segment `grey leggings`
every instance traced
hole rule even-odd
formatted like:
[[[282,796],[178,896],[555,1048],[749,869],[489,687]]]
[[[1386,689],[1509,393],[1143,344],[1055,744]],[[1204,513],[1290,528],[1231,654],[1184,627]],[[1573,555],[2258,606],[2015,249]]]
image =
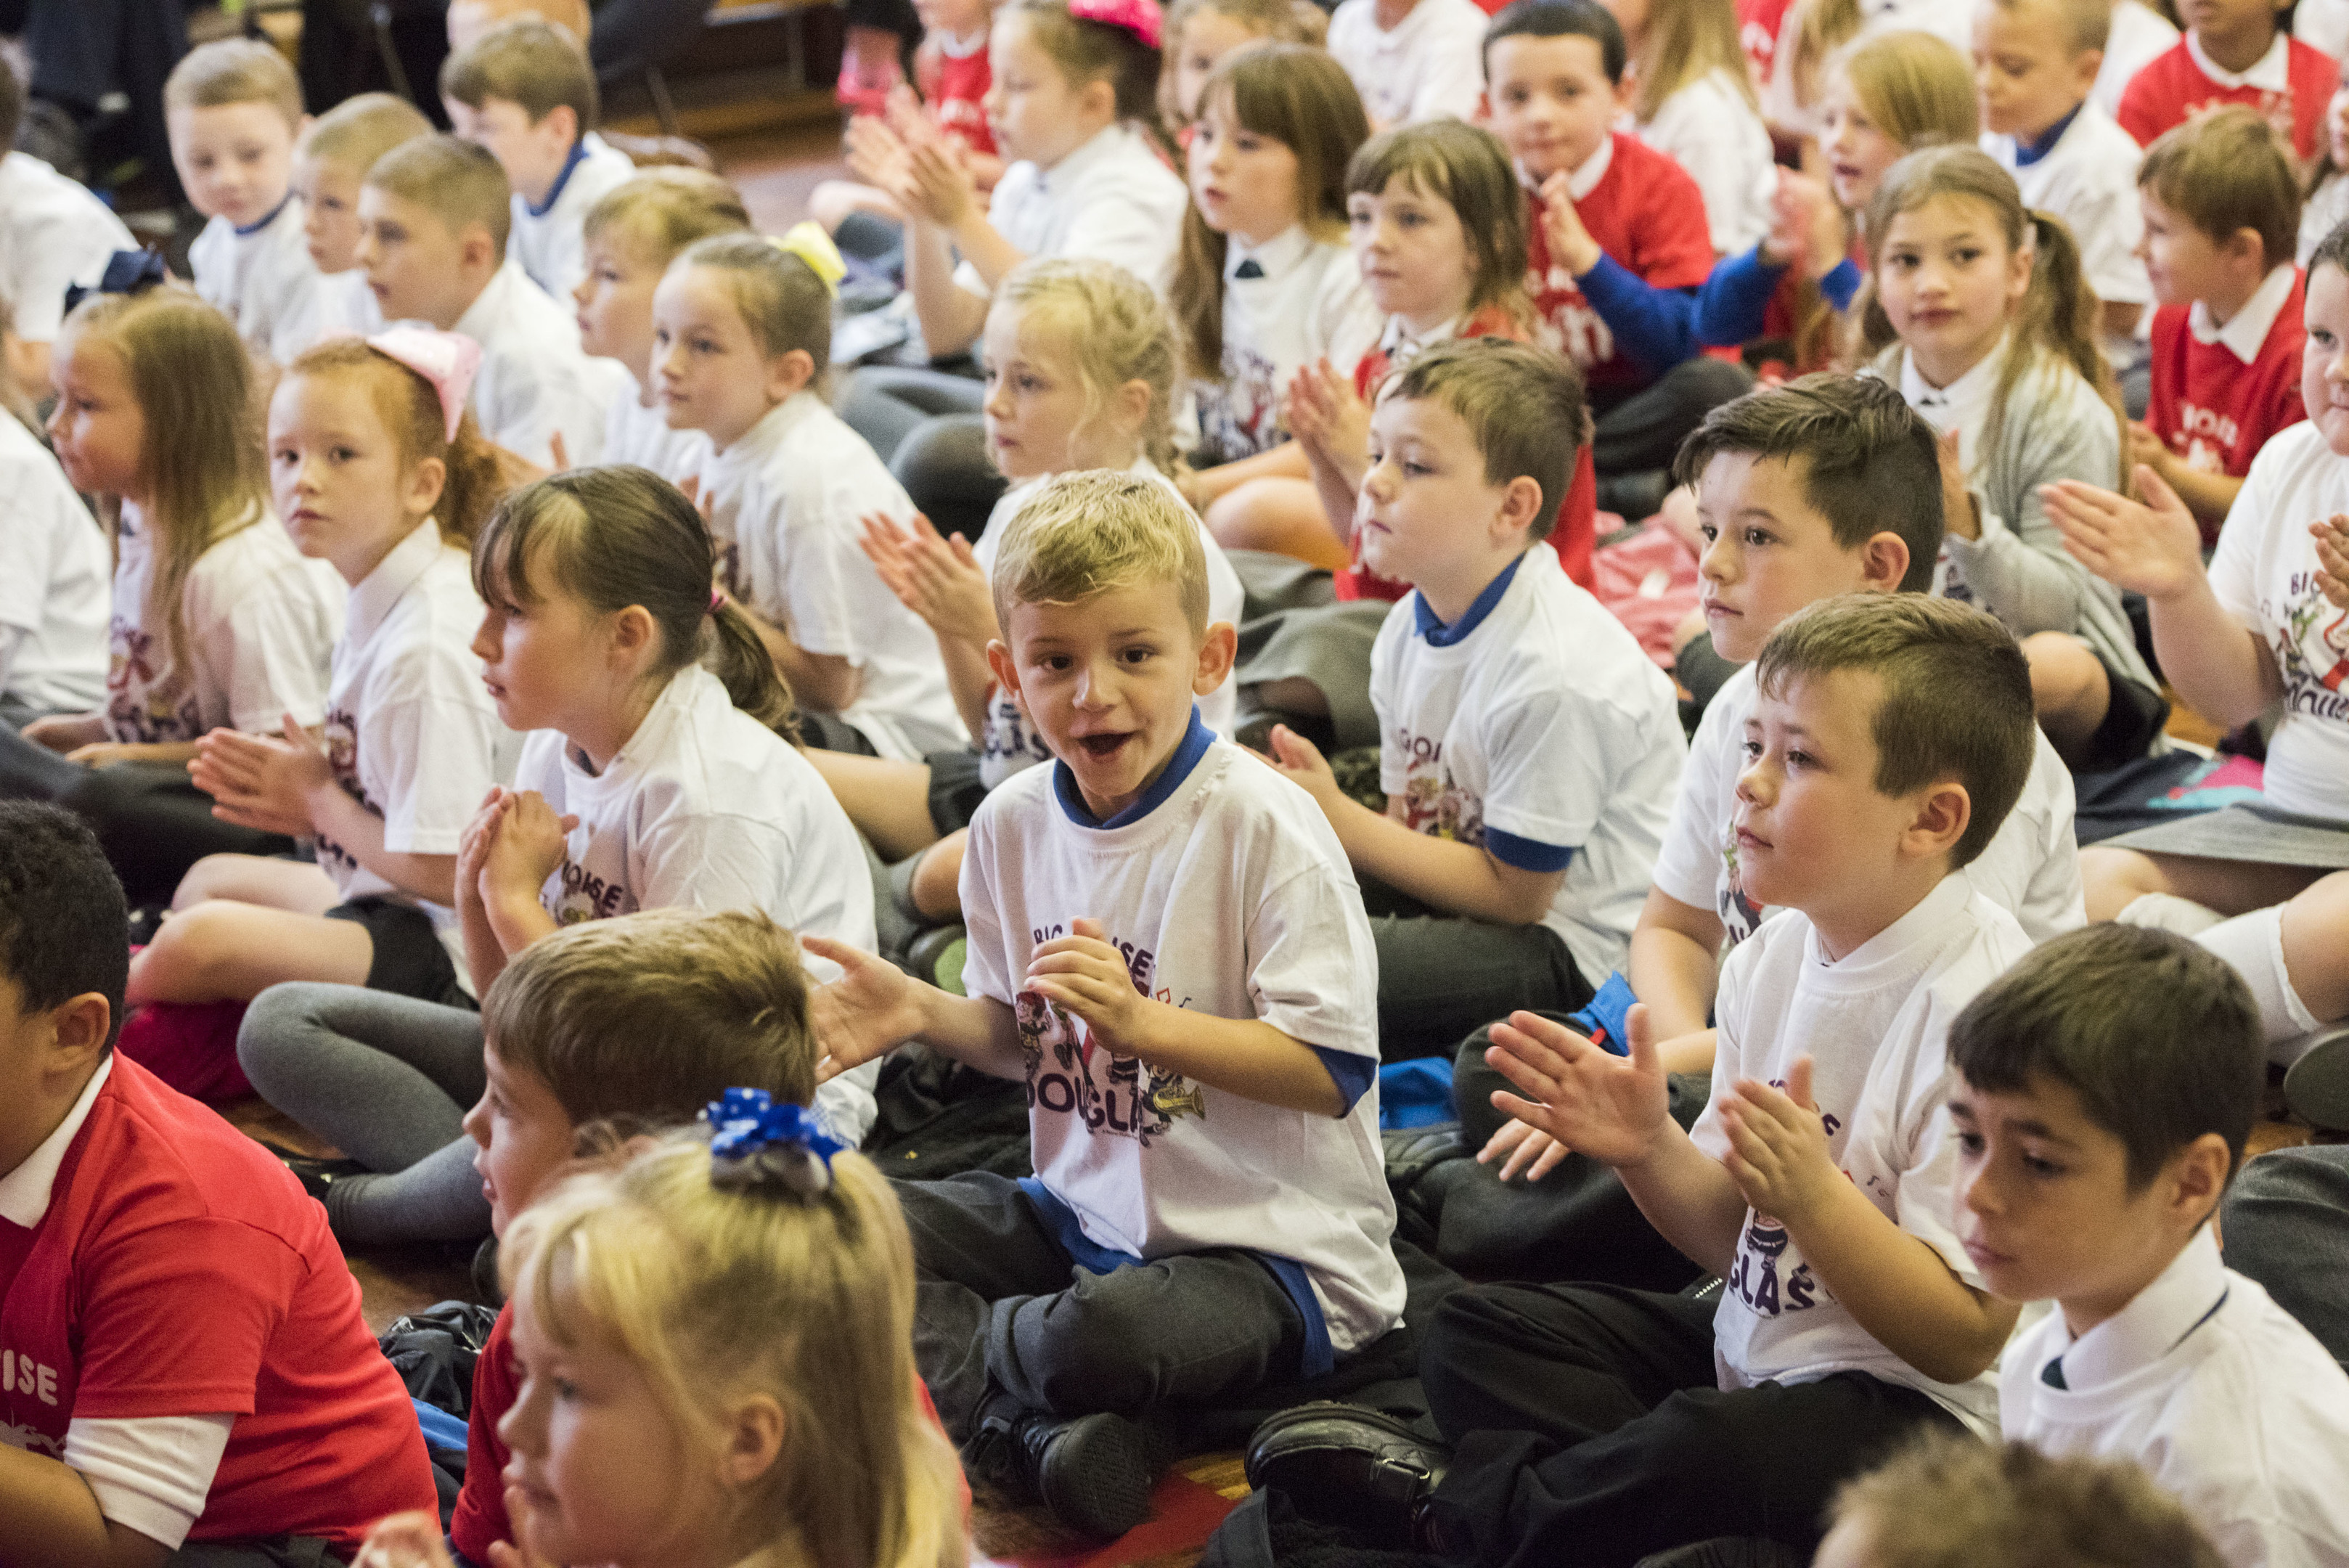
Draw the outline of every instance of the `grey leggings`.
[[[482,1020],[476,1012],[358,987],[296,981],[272,987],[251,1003],[240,1031],[237,1054],[247,1076],[264,1099],[376,1174],[344,1178],[328,1187],[326,1204],[333,1231],[345,1245],[475,1241],[490,1231],[490,1210],[471,1160],[475,1145],[461,1130],[461,1118],[484,1090]]]

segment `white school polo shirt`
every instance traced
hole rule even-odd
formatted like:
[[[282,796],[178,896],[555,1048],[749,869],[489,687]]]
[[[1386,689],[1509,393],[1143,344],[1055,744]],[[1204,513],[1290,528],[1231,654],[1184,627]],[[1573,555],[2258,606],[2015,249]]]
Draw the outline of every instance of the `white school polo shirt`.
[[[1377,342],[1383,324],[1343,239],[1318,239],[1300,223],[1260,246],[1250,247],[1236,235],[1227,241],[1223,286],[1221,381],[1190,380],[1200,449],[1224,462],[1253,456],[1288,439],[1283,410],[1289,381],[1299,369],[1326,356],[1339,374],[1350,381],[1355,367]]]
[[[633,464],[645,467],[675,483],[698,473],[711,456],[709,439],[701,431],[671,429],[663,408],[657,401],[648,407],[643,402],[641,392],[632,374],[612,400],[607,415],[601,462],[606,464]]]
[[[299,196],[288,194],[275,211],[249,228],[239,229],[224,217],[213,216],[190,246],[189,258],[197,294],[227,316],[245,342],[280,363],[296,351],[290,334],[281,342],[280,331],[307,320],[306,295],[319,275],[309,256],[304,230],[305,208]]]
[[[71,286],[95,286],[114,251],[138,249],[138,243],[113,211],[84,187],[28,153],[10,151],[0,156],[0,286],[14,313],[16,335],[27,342],[47,343],[54,340],[63,317],[65,291]]]
[[[749,432],[701,465],[701,495],[720,555],[719,575],[729,592],[783,629],[806,652],[845,658],[860,670],[860,694],[841,717],[859,730],[882,755],[907,762],[968,743],[932,632],[887,587],[860,546],[860,519],[876,514],[902,523],[913,515],[914,505],[867,442],[838,418],[818,394],[803,390],[771,410]]]
[[[473,338],[483,353],[470,400],[486,437],[535,464],[553,467],[552,437],[560,431],[574,467],[599,462],[607,411],[629,375],[616,361],[589,358],[580,348],[575,316],[536,286],[510,255],[455,325],[455,330]]]
[[[2100,303],[2146,304],[2153,297],[2146,268],[2136,254],[2144,229],[2137,178],[2143,150],[2091,97],[2057,130],[2054,141],[2042,151],[2008,135],[1982,134],[1980,145],[2013,175],[2026,207],[2062,218],[2078,245],[2085,280]]]
[[[296,309],[280,323],[275,336],[282,363],[287,363],[316,345],[336,337],[374,335],[384,327],[380,306],[362,268],[353,267],[338,273],[316,275]]]
[[[1480,49],[1488,16],[1470,0],[1419,0],[1394,28],[1381,29],[1377,24],[1374,0],[1345,0],[1330,16],[1326,47],[1354,81],[1375,130],[1444,116],[1470,119],[1475,116],[1484,90]]]
[[[1774,221],[1773,199],[1777,184],[1773,141],[1758,110],[1740,90],[1727,67],[1720,67],[1669,96],[1649,122],[1628,126],[1644,143],[1674,158],[1694,181],[1702,196],[1713,247],[1721,255],[1741,254],[1767,236]]]
[[[39,711],[85,712],[96,711],[105,700],[110,567],[107,540],[48,450],[17,419],[0,415],[0,691]]]
[[[585,214],[602,197],[636,174],[634,161],[590,130],[579,138],[543,206],[533,207],[519,193],[512,194],[509,253],[533,282],[567,311],[571,307],[574,290],[585,274],[583,229]]]
[[[1187,187],[1140,133],[1122,124],[1106,127],[1047,171],[1025,159],[1009,167],[990,195],[988,220],[1003,239],[1028,258],[1099,259],[1121,265],[1164,298],[1188,193]],[[983,298],[992,293],[973,266],[964,262],[953,275],[962,288]]]

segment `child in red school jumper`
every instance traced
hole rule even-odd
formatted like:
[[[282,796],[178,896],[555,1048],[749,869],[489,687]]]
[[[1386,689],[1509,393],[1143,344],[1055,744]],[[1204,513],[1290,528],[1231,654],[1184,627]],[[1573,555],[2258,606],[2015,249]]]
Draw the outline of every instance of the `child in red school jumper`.
[[[2144,67],[2125,91],[2116,118],[2143,146],[2206,109],[2227,104],[2247,104],[2290,139],[2295,155],[2305,164],[2321,151],[2323,114],[2334,87],[2335,61],[2290,36],[2283,20],[2294,0],[2199,0],[2188,15],[2189,29],[2178,44]]]

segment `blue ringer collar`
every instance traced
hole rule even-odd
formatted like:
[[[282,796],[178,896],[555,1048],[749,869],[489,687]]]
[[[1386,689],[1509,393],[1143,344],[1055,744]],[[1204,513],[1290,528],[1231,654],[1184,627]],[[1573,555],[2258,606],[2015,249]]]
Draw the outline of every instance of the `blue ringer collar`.
[[[1416,633],[1433,648],[1452,647],[1472,634],[1501,601],[1526,557],[1523,553],[1515,559],[1483,589],[1458,620],[1448,626],[1438,618],[1423,594],[1415,591],[1413,597]]]
[[[589,132],[582,131],[576,138],[564,164],[553,184],[543,203],[535,205],[524,202],[525,211],[533,218],[543,217],[558,201],[574,171],[587,153],[585,143]]]
[[[291,190],[269,213],[249,225],[239,227],[232,225],[235,236],[240,238],[250,237],[264,230],[277,219],[293,198]]]
[[[2016,141],[2015,162],[2018,167],[2030,167],[2044,159],[2077,118],[2087,100],[2083,99],[2082,103],[2064,117],[2034,141],[2027,144]]]
[[[1163,805],[1196,767],[1216,737],[1205,724],[1195,701],[1187,732],[1162,774],[1133,803],[1106,820],[1096,819],[1085,803],[1071,769],[1064,761],[1054,763],[1053,786],[1061,806],[1070,821],[1078,826],[1103,830],[1121,828],[1138,822]]]

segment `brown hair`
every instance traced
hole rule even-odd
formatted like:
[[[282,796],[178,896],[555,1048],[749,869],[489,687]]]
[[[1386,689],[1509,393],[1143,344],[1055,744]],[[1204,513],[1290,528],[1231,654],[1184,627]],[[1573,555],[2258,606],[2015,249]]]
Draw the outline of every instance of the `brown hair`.
[[[1118,386],[1137,379],[1148,384],[1152,397],[1138,435],[1144,455],[1163,472],[1173,478],[1179,466],[1173,428],[1173,400],[1178,354],[1171,324],[1154,289],[1121,266],[1097,259],[1050,258],[1022,263],[998,286],[990,308],[1017,311],[1017,333],[1024,345],[1034,342],[1038,334],[1048,334],[1054,348],[1069,358],[1085,387],[1087,421],[1098,415]]]
[[[748,231],[751,223],[740,195],[732,185],[712,172],[681,166],[662,166],[637,173],[600,198],[583,217],[583,237],[592,244],[607,234],[624,232],[662,266],[695,242],[719,234]]]
[[[1520,476],[1533,477],[1541,488],[1541,505],[1528,530],[1537,541],[1549,535],[1572,479],[1579,449],[1589,441],[1591,428],[1580,373],[1570,361],[1541,347],[1488,337],[1444,342],[1423,350],[1382,385],[1380,399],[1433,400],[1454,412],[1467,427],[1483,460],[1485,483],[1503,486]]]
[[[1526,291],[1529,248],[1526,202],[1507,151],[1490,131],[1447,117],[1392,129],[1371,138],[1358,150],[1347,171],[1347,193],[1381,194],[1398,178],[1423,194],[1447,202],[1457,214],[1475,265],[1468,313],[1498,306],[1522,328],[1532,325],[1532,307]]]
[[[313,121],[298,150],[303,156],[332,161],[355,171],[362,180],[381,156],[407,141],[433,133],[430,122],[413,105],[391,93],[371,92],[347,99]]]
[[[1145,583],[1169,587],[1178,597],[1186,620],[1195,633],[1208,625],[1208,590],[1205,553],[1195,517],[1167,486],[1156,480],[1114,471],[1092,470],[1061,474],[1040,486],[1006,524],[992,573],[991,588],[999,623],[1009,627],[1012,607],[1020,604],[1074,604],[1111,589]]]
[[[1180,0],[1165,12],[1162,32],[1163,57],[1156,99],[1163,123],[1172,129],[1186,123],[1175,97],[1178,63],[1185,27],[1196,17],[1207,14],[1237,22],[1259,39],[1320,48],[1325,44],[1329,16],[1313,0]]]
[[[1967,1434],[1937,1431],[1904,1449],[1881,1467],[1838,1488],[1828,1511],[1835,1524],[1857,1521],[1868,1531],[1867,1558],[1872,1568],[1968,1568],[1992,1563],[2005,1568],[2222,1568],[2223,1560],[2178,1501],[2131,1461],[2050,1456],[2020,1440],[1992,1446]]]
[[[1972,147],[1979,137],[1979,100],[1970,64],[1961,51],[1937,35],[1911,30],[1880,34],[1850,48],[1835,62],[1849,82],[1859,105],[1875,127],[1908,151],[1942,143]]]
[[[2291,263],[2295,252],[2302,197],[2292,153],[2267,121],[2246,105],[2227,105],[2195,115],[2158,138],[2143,153],[2137,183],[2220,244],[2245,227],[2260,234],[2266,268]]]
[[[735,706],[791,740],[794,708],[792,693],[749,616],[729,600],[712,607],[717,549],[699,510],[670,483],[641,466],[611,465],[572,469],[536,482],[507,496],[489,517],[475,544],[472,566],[476,590],[486,604],[534,605],[550,583],[598,615],[611,615],[633,605],[646,608],[659,632],[660,649],[654,677],[664,680],[690,663],[702,662],[721,680]]]
[[[439,134],[409,140],[380,157],[368,170],[364,183],[425,208],[458,235],[476,224],[487,230],[493,242],[495,258],[502,264],[512,221],[511,188],[502,165],[485,148],[450,135]]]
[[[354,336],[329,339],[301,354],[287,367],[284,377],[365,376],[379,416],[398,442],[404,468],[435,458],[444,463],[446,478],[431,514],[444,537],[468,548],[505,488],[495,448],[486,440],[470,409],[462,413],[455,440],[448,438],[444,413],[437,390],[417,371]]]
[[[103,344],[121,355],[146,424],[139,477],[151,502],[142,520],[152,535],[156,566],[140,620],[150,635],[160,619],[174,671],[190,670],[181,597],[190,571],[213,545],[270,516],[260,414],[250,358],[228,317],[181,286],[167,285],[135,295],[97,295],[86,299],[64,320],[56,351],[62,357],[81,341]]]
[[[26,106],[26,88],[12,64],[0,57],[0,148],[14,148]]]
[[[291,130],[298,130],[304,113],[299,79],[285,57],[268,44],[247,38],[226,38],[199,46],[184,56],[166,78],[162,96],[168,111],[259,102],[278,111]]]
[[[1340,241],[1347,230],[1348,163],[1370,136],[1368,120],[1351,78],[1326,51],[1293,44],[1258,43],[1236,49],[1218,64],[1203,87],[1202,107],[1220,94],[1228,96],[1233,118],[1242,130],[1279,141],[1295,153],[1300,221],[1318,240]],[[1192,379],[1216,382],[1224,380],[1222,322],[1227,236],[1212,229],[1195,202],[1186,205],[1171,296]]]
[[[567,31],[534,16],[514,17],[489,30],[470,47],[445,58],[439,76],[441,96],[479,110],[490,98],[515,103],[534,126],[558,107],[569,107],[574,113],[577,134],[583,135],[597,124],[599,107],[595,77],[581,44]]]
[[[767,236],[751,234],[723,234],[696,242],[682,252],[673,265],[710,268],[729,275],[737,308],[770,359],[798,349],[809,354],[813,363],[812,382],[823,377],[830,367],[833,292],[806,261]]]
[[[1872,786],[1881,795],[1897,796],[1947,779],[1964,787],[1971,806],[1969,822],[1951,854],[1951,869],[1960,868],[1980,857],[2019,797],[2033,762],[2035,732],[2029,665],[2013,634],[1982,609],[1929,595],[1854,593],[1820,600],[1789,617],[1766,641],[1755,666],[1757,689],[1774,698],[1791,681],[1847,670],[1877,675],[1882,687],[1870,726],[1878,758]]]
[[[1739,34],[1739,24],[1733,0],[1652,0],[1637,62],[1637,93],[1632,112],[1638,121],[1649,121],[1672,94],[1717,72],[1725,72],[1749,107],[1760,109]]]
[[[665,908],[570,926],[526,947],[508,964],[481,1000],[483,1027],[502,1062],[542,1078],[574,1125],[621,1119],[623,1134],[691,1121],[730,1086],[762,1089],[780,1099],[805,1105],[813,1097],[819,1049],[808,1015],[810,983],[791,933],[757,910],[709,912]]]
[[[2040,5],[2048,6],[2060,25],[2066,43],[2074,57],[2091,51],[2102,51],[2106,47],[2116,0],[1992,0],[2000,10],[2012,14]]]
[[[1164,147],[1167,140],[1158,115],[1156,92],[1161,66],[1161,51],[1143,43],[1133,30],[1073,16],[1065,0],[1009,0],[997,16],[1017,16],[1026,22],[1036,45],[1055,65],[1071,86],[1081,89],[1097,81],[1108,81],[1114,90],[1116,119],[1132,122]]]

